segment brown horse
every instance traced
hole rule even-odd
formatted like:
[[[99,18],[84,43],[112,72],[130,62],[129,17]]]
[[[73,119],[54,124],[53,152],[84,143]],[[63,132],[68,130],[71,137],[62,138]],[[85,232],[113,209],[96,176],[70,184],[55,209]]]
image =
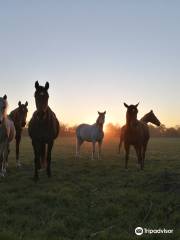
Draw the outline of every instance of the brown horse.
[[[126,118],[126,126],[124,132],[124,145],[126,154],[125,155],[125,168],[127,169],[128,166],[129,154],[131,144],[135,148],[138,160],[139,165],[140,163],[141,171],[144,167],[144,161],[147,144],[149,140],[149,130],[147,124],[145,124],[141,121],[138,121],[137,118],[138,110],[137,108],[139,104],[135,105],[130,105],[128,106],[125,102],[124,105],[127,109]]]
[[[35,94],[35,98],[36,106],[37,110],[34,113],[31,120],[30,120],[28,129],[30,137],[31,137],[34,151],[35,159],[34,158],[35,167],[34,178],[36,182],[39,178],[38,171],[42,166],[42,164],[46,164],[46,169],[48,177],[51,177],[51,152],[53,147],[54,141],[58,136],[59,134],[59,123],[54,112],[52,111],[48,105],[49,93],[48,95],[49,84],[50,83],[46,82],[45,87],[39,85],[38,81],[36,81],[35,86],[36,89]],[[46,144],[47,146],[47,154],[46,151]]]
[[[151,109],[151,111],[144,115],[140,120],[142,122],[148,126],[148,123],[151,123],[157,126],[160,126],[161,124],[157,117],[155,115],[153,111]],[[122,144],[124,140],[124,134],[126,126],[125,124],[121,129],[120,136],[119,150],[119,155],[120,153],[120,149],[121,151]]]
[[[22,102],[20,101],[19,100],[18,107],[9,114],[9,118],[14,122],[14,124],[16,131],[16,137],[15,135],[16,143],[16,161],[17,167],[20,167],[21,165],[19,158],[19,149],[21,140],[22,130],[25,126],[26,125],[26,121],[28,110],[27,108],[28,104],[27,100],[25,104],[20,103]]]

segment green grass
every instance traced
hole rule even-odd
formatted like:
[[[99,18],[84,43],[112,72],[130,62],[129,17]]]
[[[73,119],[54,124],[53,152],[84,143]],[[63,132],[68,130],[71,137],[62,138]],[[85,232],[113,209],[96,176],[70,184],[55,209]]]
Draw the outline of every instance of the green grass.
[[[52,171],[53,177],[48,179],[45,172],[40,172],[40,179],[38,183],[34,183],[32,179],[33,175],[33,156],[31,144],[28,138],[24,137],[22,142],[21,151],[21,160],[23,164],[23,169],[16,169],[15,164],[14,145],[12,145],[10,154],[8,176],[0,180],[0,240],[24,239],[27,240],[72,240],[84,240],[88,239],[97,240],[113,240],[150,239],[154,240],[158,239],[180,239],[180,139],[151,139],[149,146],[144,171],[139,171],[136,166],[137,161],[133,151],[131,153],[128,172],[124,168],[124,152],[120,157],[117,153],[117,149],[118,139],[106,140],[103,146],[103,156],[102,160],[90,161],[91,145],[85,144],[82,148],[81,157],[78,161],[74,158],[75,152],[75,140],[72,138],[61,138],[57,141],[53,152]],[[136,237],[133,230],[138,226],[156,229],[160,227],[176,230],[173,235],[145,235],[141,237]]]

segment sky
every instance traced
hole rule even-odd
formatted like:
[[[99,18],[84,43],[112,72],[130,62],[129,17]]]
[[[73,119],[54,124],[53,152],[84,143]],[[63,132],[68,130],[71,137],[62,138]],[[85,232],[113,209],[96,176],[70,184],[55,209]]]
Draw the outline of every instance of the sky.
[[[106,122],[125,124],[125,109],[123,102],[134,105],[140,101],[138,119],[152,109],[162,123],[168,126],[175,126],[180,124],[180,19],[180,1],[160,0],[90,0],[8,0],[4,1],[0,0],[0,97],[7,93],[10,111],[16,107],[19,100],[29,102],[29,110],[28,119],[30,119],[35,108],[34,95],[34,84],[37,79],[42,86],[48,80],[50,84],[49,95],[50,93],[49,105],[56,114],[61,122],[71,124],[94,123],[97,117],[97,111],[107,111]]]

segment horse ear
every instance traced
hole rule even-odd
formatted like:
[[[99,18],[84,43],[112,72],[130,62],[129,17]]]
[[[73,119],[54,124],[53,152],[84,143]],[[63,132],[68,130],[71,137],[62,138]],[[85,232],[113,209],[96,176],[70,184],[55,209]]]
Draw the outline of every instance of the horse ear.
[[[35,83],[35,85],[36,91],[39,87],[39,84],[37,80]]]
[[[104,111],[104,114],[106,114],[106,111]]]
[[[101,114],[98,110],[98,114],[100,115]]]
[[[18,102],[19,108],[21,105],[21,101]]]
[[[153,113],[153,110],[149,111],[152,113]]]
[[[28,102],[26,100],[25,106],[27,107],[28,106]]]
[[[49,88],[49,82],[46,82],[45,87],[46,90],[50,89]]]
[[[125,103],[124,104],[124,105],[127,109],[129,106]]]
[[[7,100],[7,95],[4,95],[3,98],[5,100]]]
[[[136,109],[138,107],[139,103],[135,105]]]

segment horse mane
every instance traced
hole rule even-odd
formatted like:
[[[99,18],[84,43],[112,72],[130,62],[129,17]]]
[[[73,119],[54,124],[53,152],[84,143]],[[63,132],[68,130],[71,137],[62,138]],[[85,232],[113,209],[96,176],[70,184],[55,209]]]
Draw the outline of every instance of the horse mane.
[[[128,115],[128,112],[126,115],[126,126],[128,127],[132,127],[132,126],[137,124],[138,123],[137,114],[135,117],[134,115],[132,119],[132,117]]]
[[[98,117],[95,124],[101,129],[103,129],[103,123],[99,123],[100,116],[98,116]]]

